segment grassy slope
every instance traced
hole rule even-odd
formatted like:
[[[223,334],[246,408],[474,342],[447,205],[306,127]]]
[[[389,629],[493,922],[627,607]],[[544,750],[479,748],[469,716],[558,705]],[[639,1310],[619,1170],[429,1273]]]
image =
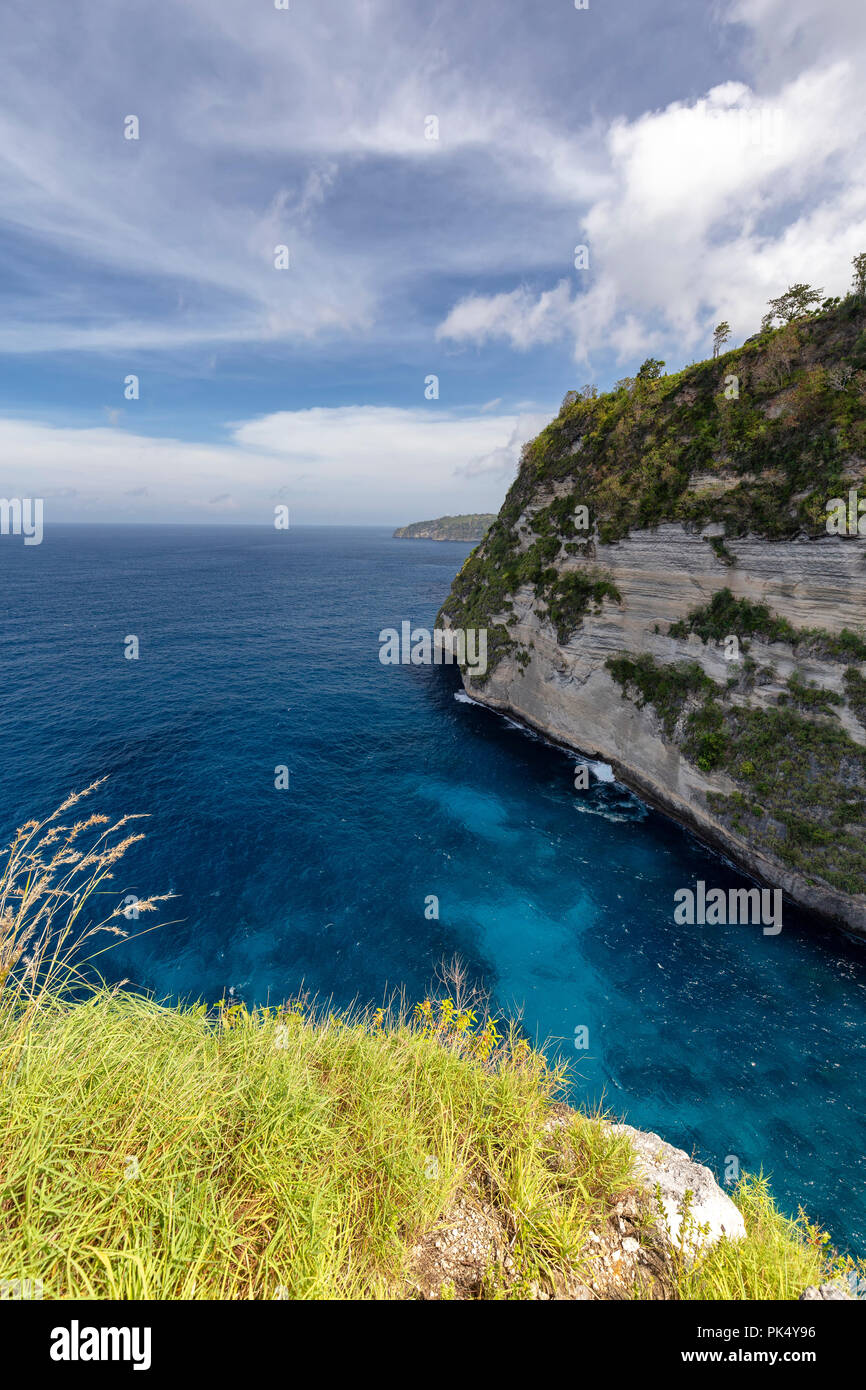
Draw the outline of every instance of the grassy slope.
[[[507,1290],[491,1276],[484,1296],[519,1297],[564,1267],[580,1267],[587,1232],[630,1185],[631,1149],[596,1118],[575,1116],[571,1127],[572,1163],[552,1162],[551,1139],[541,1128],[562,1078],[514,1037],[490,1050],[490,1035],[404,1021],[304,1017],[299,1010],[250,1016],[238,1008],[215,1021],[202,1009],[163,1008],[138,996],[103,992],[74,1006],[46,997],[22,1022],[8,995],[0,1017],[0,1269],[7,1278],[43,1279],[45,1298],[362,1298],[406,1296],[407,1254],[415,1238],[445,1211],[470,1173],[485,1173],[513,1236],[515,1280]],[[791,1298],[830,1272],[818,1233],[779,1217],[761,1180],[746,1179],[737,1193],[751,1234],[744,1243],[722,1243],[696,1267],[674,1271],[681,1297]]]

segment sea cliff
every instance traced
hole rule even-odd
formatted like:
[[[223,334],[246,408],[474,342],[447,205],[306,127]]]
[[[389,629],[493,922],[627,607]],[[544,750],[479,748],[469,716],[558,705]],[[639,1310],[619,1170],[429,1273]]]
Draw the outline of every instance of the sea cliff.
[[[610,392],[569,392],[558,417],[529,445],[495,524],[463,566],[437,620],[443,627],[488,628],[487,673],[462,673],[470,696],[525,721],[563,744],[610,763],[621,781],[720,848],[757,878],[856,933],[866,934],[866,572],[858,506],[866,465],[866,306],[852,294],[777,328],[767,327],[742,347],[667,377],[653,360]]]

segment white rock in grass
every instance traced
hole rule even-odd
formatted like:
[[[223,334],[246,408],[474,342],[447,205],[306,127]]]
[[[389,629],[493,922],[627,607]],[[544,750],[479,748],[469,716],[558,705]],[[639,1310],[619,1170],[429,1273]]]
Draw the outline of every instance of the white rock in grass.
[[[743,1216],[727,1194],[721,1189],[709,1169],[693,1160],[683,1151],[667,1143],[654,1133],[639,1130],[627,1125],[611,1125],[612,1131],[626,1136],[637,1154],[635,1170],[641,1184],[654,1198],[658,1187],[664,1215],[663,1220],[670,1241],[676,1247],[682,1246],[685,1254],[693,1255],[698,1249],[714,1244],[722,1235],[734,1240],[747,1235]],[[689,1192],[688,1217],[684,1233],[682,1229],[686,1197]]]
[[[814,1301],[818,1300],[825,1301],[850,1300],[854,1297],[848,1290],[838,1284],[826,1283],[819,1286],[807,1286],[799,1297],[799,1301]]]

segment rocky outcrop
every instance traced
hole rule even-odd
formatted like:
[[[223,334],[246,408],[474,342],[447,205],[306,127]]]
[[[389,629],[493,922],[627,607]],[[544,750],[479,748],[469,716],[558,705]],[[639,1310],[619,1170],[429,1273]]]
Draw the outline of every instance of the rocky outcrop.
[[[819,1286],[808,1286],[799,1297],[799,1301],[853,1301],[853,1295],[839,1284],[826,1283]]]
[[[643,1188],[653,1199],[663,1231],[673,1247],[692,1257],[703,1247],[714,1244],[719,1238],[740,1239],[747,1234],[742,1214],[719,1186],[710,1170],[692,1159],[683,1151],[668,1144],[655,1133],[640,1131],[626,1125],[613,1125],[614,1132],[626,1135],[637,1156],[636,1170]]]
[[[760,881],[854,932],[866,934],[866,535],[827,533],[828,502],[863,485],[866,463],[866,310],[848,300],[817,318],[768,335],[714,363],[698,364],[675,377],[567,403],[560,415],[528,449],[496,524],[463,567],[439,616],[443,627],[488,627],[491,657],[482,678],[464,672],[464,686],[474,699],[515,716],[563,745],[610,764],[619,780],[723,851]],[[724,383],[734,380],[739,394],[726,400]]]
[[[473,1174],[440,1220],[420,1236],[410,1253],[406,1282],[408,1296],[430,1300],[443,1298],[474,1299],[503,1290],[531,1299],[579,1301],[641,1299],[664,1300],[676,1297],[676,1265],[683,1256],[689,1261],[722,1238],[739,1239],[747,1234],[742,1215],[708,1170],[654,1134],[616,1123],[609,1130],[627,1140],[635,1158],[634,1188],[621,1194],[588,1228],[584,1249],[573,1263],[554,1271],[548,1279],[523,1286],[513,1251],[516,1222],[481,1172]],[[551,1141],[549,1163],[555,1172],[567,1172],[575,1160],[569,1129],[575,1113],[565,1104],[556,1104],[543,1128]]]

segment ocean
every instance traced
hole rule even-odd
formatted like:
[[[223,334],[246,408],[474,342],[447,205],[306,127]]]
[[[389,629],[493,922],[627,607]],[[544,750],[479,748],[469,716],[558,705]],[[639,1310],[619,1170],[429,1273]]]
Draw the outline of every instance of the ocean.
[[[0,786],[0,830],[5,840],[22,820],[49,812],[68,791],[108,776],[93,805],[113,813],[144,812],[147,839],[124,860],[114,886],[119,895],[172,891],[161,925],[100,958],[105,973],[168,999],[278,1001],[302,991],[338,1006],[377,1004],[400,988],[411,1002],[425,996],[441,962],[458,956],[502,1016],[519,1013],[528,1036],[574,1064],[573,1101],[597,1104],[693,1153],[718,1175],[763,1167],[779,1204],[793,1214],[800,1203],[846,1250],[866,1255],[866,1124],[862,1077],[866,1055],[866,947],[788,905],[778,937],[753,926],[679,926],[674,921],[674,892],[702,880],[722,888],[749,885],[737,870],[595,768],[589,793],[574,791],[574,757],[464,699],[453,668],[380,664],[378,633],[405,620],[429,628],[470,545],[392,539],[389,528],[81,526],[47,527],[42,545],[25,547],[20,537],[0,537],[3,774]],[[130,636],[138,637],[139,659],[125,658]]]

